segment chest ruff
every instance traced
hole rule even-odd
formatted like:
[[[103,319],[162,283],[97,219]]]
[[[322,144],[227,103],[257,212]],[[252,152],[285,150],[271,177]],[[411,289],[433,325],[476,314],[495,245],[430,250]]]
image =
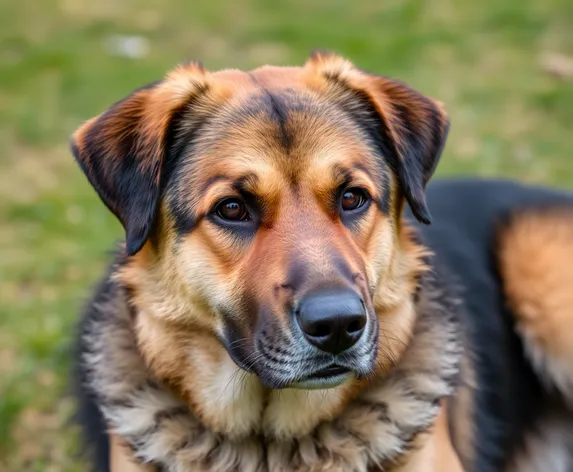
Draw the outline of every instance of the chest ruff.
[[[240,437],[229,437],[210,430],[186,404],[152,377],[138,351],[133,326],[133,318],[123,289],[116,286],[99,307],[100,315],[93,317],[86,339],[89,348],[83,359],[88,375],[88,381],[111,432],[122,438],[140,461],[158,466],[161,470],[169,472],[238,470],[248,472],[311,471],[368,471],[383,470],[386,464],[395,462],[413,447],[414,438],[430,428],[439,413],[441,400],[452,393],[456,382],[462,353],[455,314],[456,302],[434,287],[435,281],[429,280],[418,295],[417,317],[410,342],[402,357],[387,376],[370,379],[368,387],[358,394],[340,415],[332,420],[321,422],[308,434],[294,438],[276,438],[255,430]]]

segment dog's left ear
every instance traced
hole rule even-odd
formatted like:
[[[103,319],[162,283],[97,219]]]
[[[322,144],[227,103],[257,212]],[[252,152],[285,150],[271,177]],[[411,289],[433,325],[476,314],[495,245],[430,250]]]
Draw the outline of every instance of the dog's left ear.
[[[336,88],[339,99],[380,138],[379,143],[382,153],[397,176],[401,190],[417,219],[426,224],[431,223],[431,216],[426,204],[425,187],[437,165],[446,141],[449,128],[448,116],[440,103],[396,80],[362,71],[343,58],[327,52],[314,52],[306,66],[325,79],[328,88]]]

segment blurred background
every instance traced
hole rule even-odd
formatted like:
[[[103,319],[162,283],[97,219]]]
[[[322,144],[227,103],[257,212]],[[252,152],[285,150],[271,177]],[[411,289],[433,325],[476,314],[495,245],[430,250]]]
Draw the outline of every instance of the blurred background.
[[[82,121],[98,113],[139,86],[160,78],[179,61],[199,58],[209,70],[225,67],[249,68],[266,63],[281,65],[303,63],[312,47],[327,48],[347,56],[361,67],[405,80],[423,92],[444,102],[452,118],[450,139],[438,170],[439,175],[471,173],[509,176],[537,182],[573,187],[573,2],[569,0],[354,0],[210,0],[205,2],[184,0],[0,0],[0,471],[85,471],[84,466],[73,458],[76,432],[64,426],[73,406],[65,394],[69,344],[78,312],[109,258],[108,251],[123,232],[92,191],[68,151],[68,136]]]

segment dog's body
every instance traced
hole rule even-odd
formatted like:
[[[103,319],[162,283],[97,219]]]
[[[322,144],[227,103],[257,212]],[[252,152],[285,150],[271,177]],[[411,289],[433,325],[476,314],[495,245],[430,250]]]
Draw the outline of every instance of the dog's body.
[[[551,363],[560,361],[548,358],[546,364],[537,364],[531,354],[542,349],[545,342],[568,345],[571,340],[545,339],[543,323],[552,324],[552,312],[543,308],[545,302],[569,311],[559,292],[568,291],[566,278],[560,279],[561,267],[569,263],[572,230],[564,240],[560,233],[562,224],[573,228],[572,195],[552,190],[520,185],[510,181],[454,180],[429,184],[428,201],[434,217],[433,225],[421,227],[425,241],[436,255],[435,259],[452,277],[449,283],[456,286],[464,308],[458,312],[463,318],[465,340],[472,353],[473,417],[470,427],[474,430],[472,455],[476,462],[467,470],[486,471],[511,470],[568,470],[573,464],[569,458],[571,435],[559,429],[557,444],[550,444],[556,437],[548,433],[543,424],[558,415],[568,425],[572,419],[562,401],[562,394],[570,399],[572,391],[566,387],[559,392],[559,377],[552,377]],[[535,321],[521,318],[523,305],[532,302],[513,288],[520,283],[533,299],[532,305],[536,316],[548,318]],[[540,461],[529,467],[520,462],[517,467],[512,464],[513,455],[520,456],[528,442],[530,451]],[[452,430],[452,440],[456,443],[456,436],[467,426],[461,425]],[[517,228],[525,228],[525,242],[518,232]],[[535,447],[530,445],[539,435],[542,439]],[[462,451],[465,438],[455,445]],[[516,270],[507,269],[511,263]],[[455,412],[451,416],[455,425]]]
[[[237,470],[258,472],[293,471],[567,471],[572,466],[569,401],[573,396],[573,336],[560,328],[573,319],[568,284],[573,246],[573,196],[503,181],[443,181],[424,188],[436,165],[447,133],[447,119],[440,105],[394,81],[364,73],[338,57],[317,54],[304,68],[263,68],[248,74],[230,71],[209,75],[195,64],[178,70],[159,83],[138,91],[77,131],[74,140],[75,155],[94,187],[126,228],[126,242],[89,308],[81,327],[78,372],[79,415],[96,470],[159,470],[172,472]],[[429,222],[428,205],[435,218],[431,226],[416,225]],[[411,206],[403,216],[403,201]]]

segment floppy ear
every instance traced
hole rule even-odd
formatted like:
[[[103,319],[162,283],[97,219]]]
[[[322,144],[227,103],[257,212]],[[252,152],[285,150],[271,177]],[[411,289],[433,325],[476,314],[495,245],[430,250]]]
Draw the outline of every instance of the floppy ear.
[[[404,84],[392,79],[364,73],[364,90],[369,96],[372,104],[380,118],[382,143],[386,143],[389,162],[396,172],[404,195],[417,219],[426,224],[430,224],[431,216],[426,203],[425,186],[435,171],[445,145],[449,129],[449,120],[441,104],[425,96]]]
[[[346,60],[330,53],[318,52],[312,55],[308,64],[322,75],[331,85],[335,84],[354,93],[354,101],[359,100],[366,109],[363,113],[356,112],[356,105],[352,104],[355,113],[379,139],[376,140],[389,164],[397,175],[400,187],[416,218],[427,225],[432,221],[425,199],[425,186],[435,170],[445,144],[449,128],[449,121],[446,113],[441,104],[396,80],[362,71]]]
[[[88,121],[75,132],[72,138],[72,151],[77,161],[102,200],[121,222],[126,232],[126,250],[129,255],[137,254],[148,238],[156,216],[161,190],[167,151],[178,117],[196,94],[206,90],[204,70],[197,63],[179,67],[163,80],[139,89],[114,105],[101,115]]]

